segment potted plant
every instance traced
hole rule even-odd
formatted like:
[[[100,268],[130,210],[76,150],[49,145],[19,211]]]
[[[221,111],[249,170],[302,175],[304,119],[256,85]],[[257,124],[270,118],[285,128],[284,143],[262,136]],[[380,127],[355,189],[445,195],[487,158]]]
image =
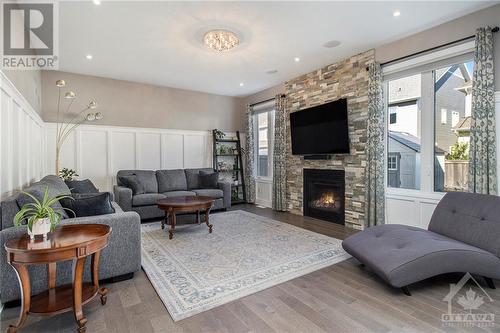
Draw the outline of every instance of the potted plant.
[[[21,192],[29,197],[34,201],[31,203],[25,204],[15,216],[14,221],[14,226],[20,226],[24,220],[27,220],[27,226],[29,237],[33,240],[36,235],[42,235],[45,240],[49,231],[53,231],[61,219],[61,213],[55,210],[52,206],[61,199],[66,198],[73,198],[68,195],[59,195],[49,198],[48,187],[46,187],[44,193],[42,201],[38,200],[36,197],[29,193],[22,191]],[[71,209],[61,208],[70,211],[74,213]]]
[[[59,176],[62,180],[67,181],[72,181],[74,180],[79,176],[75,170],[67,168],[63,168],[63,169],[59,171]]]

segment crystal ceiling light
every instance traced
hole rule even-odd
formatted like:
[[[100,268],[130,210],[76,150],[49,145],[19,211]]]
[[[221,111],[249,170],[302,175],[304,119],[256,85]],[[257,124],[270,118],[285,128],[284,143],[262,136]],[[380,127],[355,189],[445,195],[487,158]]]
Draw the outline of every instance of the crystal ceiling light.
[[[228,51],[239,45],[240,41],[236,34],[230,31],[226,30],[211,30],[206,33],[203,38],[203,41],[206,46],[211,49],[220,52]]]

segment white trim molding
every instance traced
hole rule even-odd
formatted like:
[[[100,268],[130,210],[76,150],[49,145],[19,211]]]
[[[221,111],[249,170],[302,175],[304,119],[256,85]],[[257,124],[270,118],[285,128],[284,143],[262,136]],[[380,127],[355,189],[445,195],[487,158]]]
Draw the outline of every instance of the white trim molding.
[[[0,196],[2,199],[16,191],[43,177],[45,173],[45,157],[46,153],[45,146],[45,125],[40,116],[2,71],[0,71],[0,180]]]

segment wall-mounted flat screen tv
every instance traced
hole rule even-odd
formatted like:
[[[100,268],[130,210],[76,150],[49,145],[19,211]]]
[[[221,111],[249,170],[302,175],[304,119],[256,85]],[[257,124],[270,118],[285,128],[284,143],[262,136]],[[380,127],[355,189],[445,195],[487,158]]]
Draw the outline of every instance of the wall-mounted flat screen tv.
[[[348,120],[347,103],[346,98],[291,113],[290,118],[292,153],[294,155],[319,155],[342,154],[349,154],[349,148]]]

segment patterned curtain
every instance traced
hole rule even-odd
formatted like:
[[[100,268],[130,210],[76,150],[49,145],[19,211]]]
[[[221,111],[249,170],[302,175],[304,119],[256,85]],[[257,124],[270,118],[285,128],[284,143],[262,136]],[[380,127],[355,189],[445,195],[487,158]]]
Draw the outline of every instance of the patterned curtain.
[[[472,95],[472,118],[470,138],[469,165],[469,171],[468,180],[469,192],[488,194],[496,194],[497,189],[496,160],[494,95],[493,33],[490,27],[486,28],[479,28],[476,33],[475,41],[474,64]]]
[[[366,149],[367,160],[366,171],[366,226],[369,227],[385,223],[385,197],[384,192],[385,188],[384,179],[384,130],[385,126],[382,79],[382,73],[379,63],[371,63],[369,67],[368,108],[367,140]]]
[[[273,195],[272,200],[272,208],[277,211],[287,211],[286,196],[286,157],[287,145],[286,141],[287,133],[286,123],[287,125],[286,108],[286,100],[284,95],[277,95],[275,99],[275,114],[274,137],[273,160],[273,186],[272,191]]]
[[[255,203],[255,175],[254,152],[255,152],[254,125],[252,111],[252,107],[248,104],[246,113],[247,123],[246,131],[245,154],[245,174],[246,200],[249,203]]]

